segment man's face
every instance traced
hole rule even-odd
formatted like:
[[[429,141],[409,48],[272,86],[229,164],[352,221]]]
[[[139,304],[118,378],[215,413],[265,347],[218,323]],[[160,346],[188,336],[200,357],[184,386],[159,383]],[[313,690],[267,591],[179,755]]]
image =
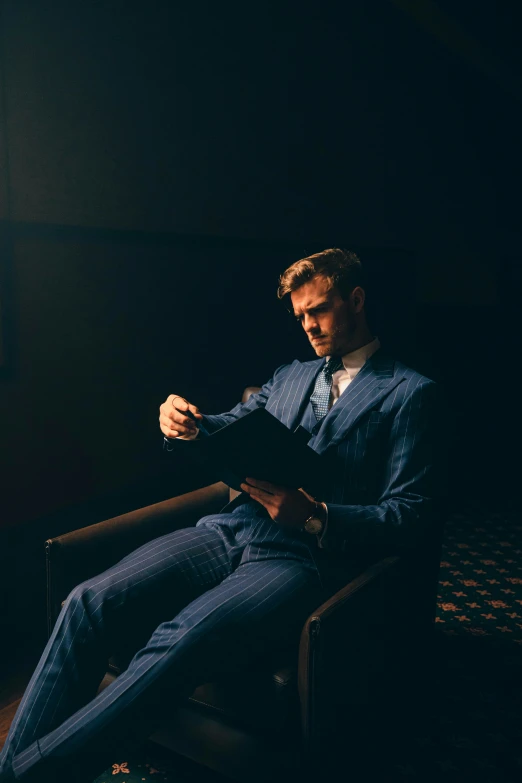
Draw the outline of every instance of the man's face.
[[[349,351],[358,327],[355,310],[352,301],[352,296],[346,302],[335,289],[329,289],[327,279],[322,275],[317,275],[290,294],[295,317],[302,325],[318,357],[334,355],[342,356]]]

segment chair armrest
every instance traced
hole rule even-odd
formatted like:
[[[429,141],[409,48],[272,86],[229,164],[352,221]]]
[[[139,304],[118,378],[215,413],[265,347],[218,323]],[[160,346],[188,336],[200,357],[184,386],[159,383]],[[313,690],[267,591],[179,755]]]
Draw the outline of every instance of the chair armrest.
[[[361,708],[370,702],[371,679],[375,673],[375,666],[391,652],[387,641],[397,615],[394,607],[401,604],[400,597],[404,578],[402,558],[393,555],[373,564],[331,597],[309,616],[303,628],[299,645],[298,679],[303,735],[306,749],[314,754],[324,743],[324,734],[331,734],[335,711],[331,704],[343,704],[342,712],[357,722]]]
[[[220,482],[215,484],[56,537],[46,540],[47,593],[47,608],[48,630],[50,634],[60,610],[62,602],[77,584],[103,571],[146,542],[175,530],[194,525],[202,516],[219,511],[229,500],[228,486]]]

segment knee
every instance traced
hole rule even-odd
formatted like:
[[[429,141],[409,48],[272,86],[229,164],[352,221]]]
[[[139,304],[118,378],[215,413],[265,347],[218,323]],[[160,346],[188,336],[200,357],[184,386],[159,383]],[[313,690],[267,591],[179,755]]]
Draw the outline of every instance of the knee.
[[[73,588],[67,597],[64,603],[64,608],[71,610],[81,607],[84,609],[95,609],[99,603],[103,603],[104,599],[103,591],[94,578],[86,580],[80,583]]]

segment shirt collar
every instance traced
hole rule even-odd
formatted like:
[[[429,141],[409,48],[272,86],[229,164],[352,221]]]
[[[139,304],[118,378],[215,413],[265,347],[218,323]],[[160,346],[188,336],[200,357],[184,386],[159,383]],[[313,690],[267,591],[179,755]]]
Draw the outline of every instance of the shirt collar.
[[[345,370],[351,373],[354,371],[359,371],[365,363],[380,347],[380,342],[377,336],[373,340],[361,347],[342,356],[343,365]]]

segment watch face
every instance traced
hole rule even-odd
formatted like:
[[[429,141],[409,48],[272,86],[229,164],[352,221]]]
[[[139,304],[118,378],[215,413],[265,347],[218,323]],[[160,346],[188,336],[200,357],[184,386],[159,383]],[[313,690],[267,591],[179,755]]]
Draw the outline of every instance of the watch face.
[[[322,528],[322,521],[317,517],[312,517],[305,523],[305,528],[307,532],[316,534],[320,532]]]

